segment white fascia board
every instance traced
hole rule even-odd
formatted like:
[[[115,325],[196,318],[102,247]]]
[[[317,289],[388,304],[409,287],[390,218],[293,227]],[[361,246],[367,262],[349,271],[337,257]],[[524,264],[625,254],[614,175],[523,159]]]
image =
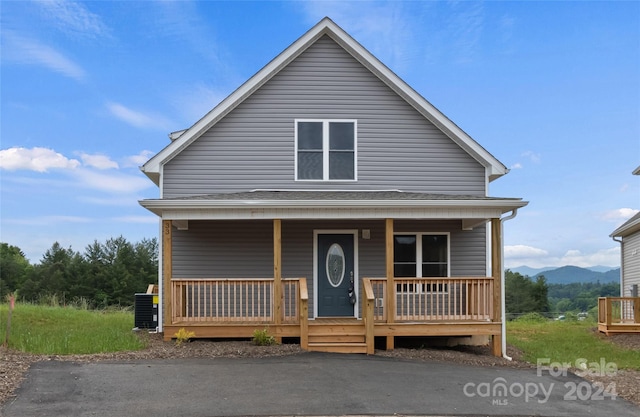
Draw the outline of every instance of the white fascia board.
[[[268,212],[288,218],[337,218],[345,215],[349,218],[370,218],[399,217],[412,218],[423,216],[434,218],[463,218],[472,219],[500,217],[504,213],[525,206],[529,203],[519,200],[492,200],[484,201],[438,200],[434,201],[400,200],[391,201],[387,200],[336,201],[322,200],[196,200],[141,200],[140,204],[157,215],[167,219],[187,219],[206,218],[231,212],[239,218],[251,218],[262,217]]]

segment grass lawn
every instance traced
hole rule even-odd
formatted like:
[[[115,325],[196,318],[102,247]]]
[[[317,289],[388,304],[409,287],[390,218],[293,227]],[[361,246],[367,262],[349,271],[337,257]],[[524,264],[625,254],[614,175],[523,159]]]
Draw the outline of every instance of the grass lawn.
[[[606,363],[615,363],[618,369],[640,369],[640,351],[622,348],[606,340],[606,337],[597,333],[597,324],[592,321],[587,320],[583,321],[560,321],[526,322],[513,321],[507,323],[507,339],[508,343],[520,349],[524,354],[524,359],[536,365],[538,359],[549,358],[551,362],[571,363],[573,367],[578,359],[586,359],[588,364],[593,362],[600,363],[602,357]]]
[[[39,354],[59,354],[63,355],[114,352],[130,350],[138,350],[144,347],[144,343],[132,331],[134,320],[133,313],[122,311],[108,311],[86,310],[69,307],[54,307],[17,303],[12,314],[9,342],[9,347],[21,351]],[[4,342],[7,328],[8,310],[8,304],[0,304],[0,343]]]

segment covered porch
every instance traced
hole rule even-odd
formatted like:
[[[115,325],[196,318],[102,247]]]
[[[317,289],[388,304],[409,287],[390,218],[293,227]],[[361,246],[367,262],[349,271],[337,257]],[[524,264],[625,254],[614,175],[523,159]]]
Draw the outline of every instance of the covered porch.
[[[193,332],[197,338],[248,338],[257,329],[266,329],[277,338],[298,338],[303,349],[324,351],[373,353],[375,338],[390,350],[394,348],[396,336],[490,336],[493,354],[502,356],[502,216],[527,204],[519,199],[413,193],[395,191],[369,192],[275,191],[249,192],[169,199],[145,200],[140,204],[162,218],[160,295],[161,299],[160,326],[165,338],[170,340],[181,327]],[[316,251],[325,232],[345,235],[354,255],[351,283],[355,294],[349,314],[325,314],[319,310],[319,269],[323,263]],[[417,261],[420,273],[412,276],[403,269],[403,275],[396,275],[394,259],[395,236],[427,231],[446,232],[451,238],[444,245],[451,245],[449,264],[434,276]],[[260,268],[252,268],[238,252],[251,255],[252,261],[259,261]],[[225,276],[225,268],[212,273],[220,264],[233,265],[232,274]],[[245,240],[239,239],[236,231],[240,231]],[[183,245],[190,238],[192,245]]]
[[[301,347],[306,350],[373,354],[376,337],[382,340],[387,349],[394,349],[395,337],[410,336],[455,336],[466,337],[480,335],[491,336],[492,351],[497,356],[502,355],[501,290],[502,252],[501,219],[495,218],[488,220],[491,224],[491,276],[412,278],[394,276],[394,219],[384,219],[386,277],[364,277],[359,280],[357,311],[356,317],[316,317],[310,313],[310,301],[307,277],[282,277],[282,219],[273,219],[273,276],[262,278],[186,278],[172,275],[172,238],[175,221],[163,220],[161,293],[163,297],[162,319],[164,338],[169,341],[181,327],[194,333],[197,338],[249,338],[256,329],[266,329],[279,340],[283,338],[299,338]]]

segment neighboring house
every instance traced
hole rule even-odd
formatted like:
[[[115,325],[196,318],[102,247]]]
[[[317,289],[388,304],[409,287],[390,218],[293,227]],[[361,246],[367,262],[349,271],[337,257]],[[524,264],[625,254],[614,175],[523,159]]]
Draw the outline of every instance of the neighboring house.
[[[616,332],[640,332],[640,300],[639,296],[640,278],[640,211],[611,233],[610,237],[621,243],[621,259],[620,298],[600,298],[599,303],[599,329],[607,333]],[[640,166],[633,171],[633,175],[640,175]]]
[[[140,168],[160,189],[160,198],[140,201],[142,205],[162,219],[160,296],[162,309],[159,329],[168,340],[182,327],[201,337],[250,337],[255,329],[267,328],[274,336],[298,338],[304,349],[372,353],[376,336],[392,350],[396,336],[492,336],[493,354],[502,355],[502,216],[528,204],[520,199],[488,197],[488,184],[508,172],[507,168],[327,17],[307,32],[189,129],[171,134],[171,143]]]

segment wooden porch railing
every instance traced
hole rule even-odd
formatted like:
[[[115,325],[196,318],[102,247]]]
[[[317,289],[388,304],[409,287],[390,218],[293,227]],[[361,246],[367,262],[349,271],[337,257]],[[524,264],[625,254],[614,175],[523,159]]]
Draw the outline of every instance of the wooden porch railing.
[[[398,278],[394,280],[396,299],[396,310],[393,315],[396,322],[420,321],[454,321],[458,320],[481,321],[491,321],[493,310],[493,277],[469,277],[467,278]],[[374,297],[374,320],[380,322],[387,321],[388,314],[385,310],[385,299],[389,293],[386,278],[370,278],[370,282]]]
[[[619,324],[640,324],[640,297],[602,297],[598,299],[598,324],[605,324],[608,326]]]
[[[217,322],[274,323],[274,281],[271,277],[257,279],[171,279],[172,322]],[[299,309],[301,305],[299,287],[303,280],[306,288],[306,279],[282,279],[282,322],[289,324],[298,324],[300,315]]]
[[[196,322],[269,324],[275,322],[274,311],[274,278],[252,278],[248,279],[171,279],[172,323]],[[398,278],[394,280],[396,301],[395,322],[446,321],[491,321],[493,306],[493,278],[483,277],[466,278]],[[302,317],[308,317],[308,292],[305,278],[282,279],[282,324],[305,324],[300,321]],[[376,322],[386,322],[388,313],[385,308],[385,299],[388,293],[386,278],[364,278],[363,285],[362,317],[366,326],[372,326]]]

